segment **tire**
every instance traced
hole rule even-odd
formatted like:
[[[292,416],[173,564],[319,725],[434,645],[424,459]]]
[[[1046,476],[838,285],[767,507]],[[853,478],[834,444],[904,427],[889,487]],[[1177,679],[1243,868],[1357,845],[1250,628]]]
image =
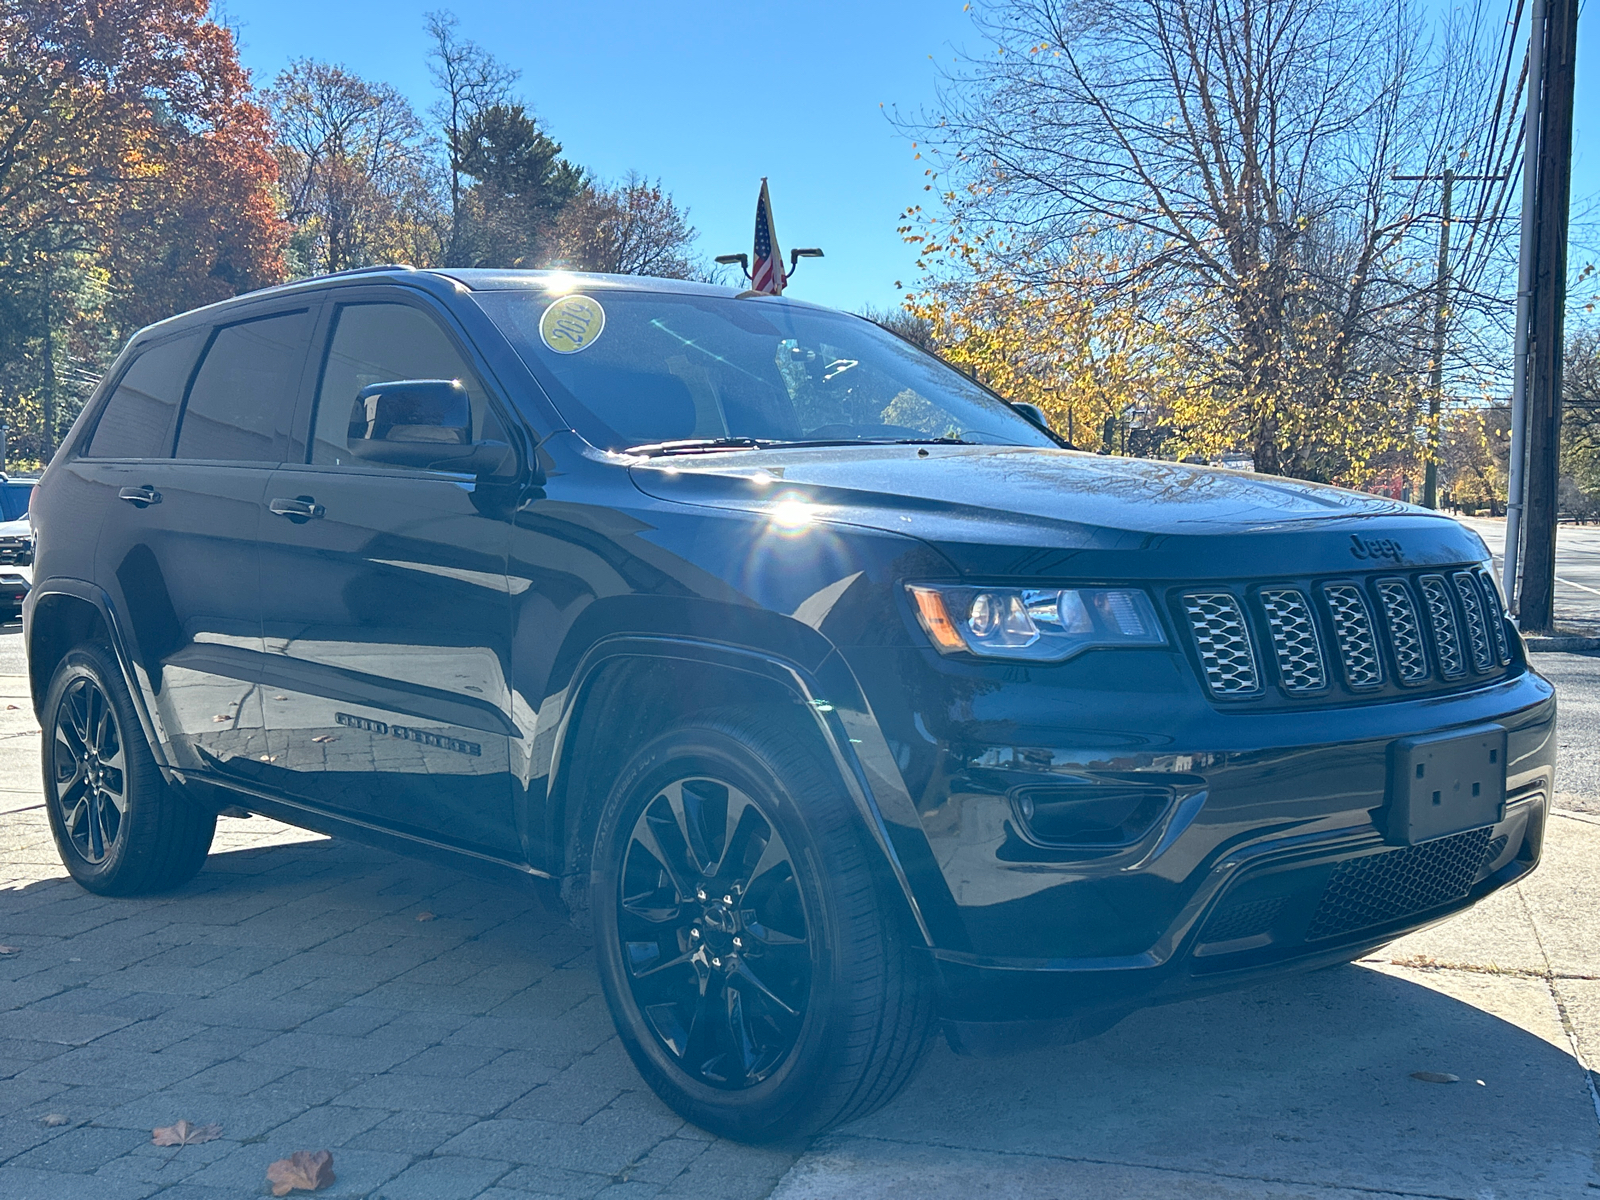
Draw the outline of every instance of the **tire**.
[[[934,993],[927,959],[908,939],[898,900],[881,884],[855,809],[832,764],[788,728],[782,714],[707,715],[670,730],[647,745],[624,767],[599,817],[590,877],[590,910],[602,984],[620,1037],[640,1073],[660,1098],[686,1119],[720,1136],[756,1143],[808,1135],[872,1111],[892,1098],[915,1073],[934,1025]]]
[[[171,890],[193,877],[203,867],[215,831],[215,813],[191,802],[166,783],[153,759],[115,656],[107,646],[91,643],[70,650],[54,673],[42,711],[42,755],[46,809],[60,857],[74,879],[85,889],[105,896],[129,896]]]

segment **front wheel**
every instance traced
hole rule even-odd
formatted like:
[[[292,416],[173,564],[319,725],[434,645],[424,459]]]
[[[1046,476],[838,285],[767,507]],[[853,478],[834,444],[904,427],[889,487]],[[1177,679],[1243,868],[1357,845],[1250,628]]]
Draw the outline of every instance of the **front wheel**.
[[[749,1142],[808,1134],[866,1113],[890,1099],[915,1072],[934,1019],[927,965],[906,937],[902,919],[873,864],[849,797],[830,764],[776,715],[707,717],[670,731],[649,744],[623,769],[600,817],[591,869],[591,905],[602,983],[623,1044],[652,1090],[684,1117],[715,1133]]]
[[[214,834],[216,815],[175,792],[162,777],[148,747],[116,659],[108,647],[88,643],[69,652],[55,672],[42,709],[42,752],[46,809],[60,857],[74,879],[87,890],[104,895],[133,895],[168,890],[190,879],[204,864]]]

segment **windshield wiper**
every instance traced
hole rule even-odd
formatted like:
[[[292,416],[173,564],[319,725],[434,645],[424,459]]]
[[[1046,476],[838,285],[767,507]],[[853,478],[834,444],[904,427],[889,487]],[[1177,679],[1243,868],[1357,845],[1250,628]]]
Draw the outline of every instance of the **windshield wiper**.
[[[706,452],[727,449],[752,449],[793,444],[782,440],[730,436],[726,437],[681,439],[636,445],[626,448],[625,453],[652,456],[679,453]]]

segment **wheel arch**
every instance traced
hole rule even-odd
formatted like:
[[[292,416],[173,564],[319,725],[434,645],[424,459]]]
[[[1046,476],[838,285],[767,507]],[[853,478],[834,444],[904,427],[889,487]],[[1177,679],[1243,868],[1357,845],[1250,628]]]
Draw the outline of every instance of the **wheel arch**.
[[[164,776],[169,773],[158,732],[147,705],[146,691],[141,685],[126,640],[108,595],[100,587],[82,580],[53,579],[34,586],[25,602],[24,633],[32,701],[36,717],[42,718],[41,711],[50,682],[63,658],[76,646],[93,640],[109,644],[119,666],[140,721],[141,729]]]
[[[921,902],[901,861],[900,848],[890,830],[851,739],[839,722],[839,688],[826,693],[816,677],[794,663],[763,653],[694,639],[657,636],[614,636],[594,645],[577,666],[552,750],[544,835],[553,854],[563,900],[574,910],[582,908],[598,814],[620,766],[643,744],[693,712],[753,705],[788,709],[797,732],[815,740],[838,770],[870,841],[876,846],[886,881],[920,942],[934,944]],[[627,702],[625,721],[616,719],[622,701]]]

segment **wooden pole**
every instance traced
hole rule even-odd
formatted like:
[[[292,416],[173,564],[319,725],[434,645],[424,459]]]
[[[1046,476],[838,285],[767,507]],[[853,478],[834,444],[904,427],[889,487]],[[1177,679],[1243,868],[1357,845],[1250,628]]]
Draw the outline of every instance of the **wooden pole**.
[[[1520,625],[1524,631],[1546,631],[1553,628],[1556,538],[1557,532],[1562,373],[1564,360],[1564,316],[1578,0],[1547,0],[1548,23],[1544,102],[1538,152],[1536,263],[1532,301],[1527,429],[1528,450],[1525,548],[1520,606]]]

